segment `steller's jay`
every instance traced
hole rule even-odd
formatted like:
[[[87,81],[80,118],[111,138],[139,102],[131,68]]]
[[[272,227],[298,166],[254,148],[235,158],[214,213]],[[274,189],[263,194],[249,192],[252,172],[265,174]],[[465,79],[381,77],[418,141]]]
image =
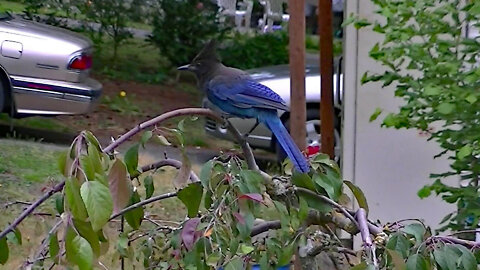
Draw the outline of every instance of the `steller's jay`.
[[[204,91],[210,102],[225,112],[234,116],[244,118],[256,118],[258,122],[264,123],[272,132],[298,171],[306,173],[310,170],[309,164],[305,157],[294,142],[277,114],[277,110],[282,110],[287,111],[288,107],[281,97],[269,88],[261,84],[254,81],[249,74],[241,70],[225,66],[221,63],[216,54],[216,50],[215,41],[211,40],[193,60],[190,64],[179,67],[178,70],[187,70],[193,72],[197,77],[199,84],[199,88]],[[250,132],[257,126],[255,125]]]

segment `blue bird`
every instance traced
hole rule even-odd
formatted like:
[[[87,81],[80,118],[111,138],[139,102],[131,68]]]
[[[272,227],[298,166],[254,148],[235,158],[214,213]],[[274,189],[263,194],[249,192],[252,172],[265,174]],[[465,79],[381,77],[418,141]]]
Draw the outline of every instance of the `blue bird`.
[[[309,172],[310,168],[308,162],[291,137],[277,114],[277,110],[288,111],[288,107],[281,97],[269,88],[253,80],[248,73],[241,70],[223,65],[217,57],[215,41],[211,40],[193,60],[190,64],[179,67],[178,70],[187,70],[193,72],[197,77],[200,89],[204,91],[210,102],[226,113],[241,118],[257,118],[257,123],[247,134],[251,132],[260,123],[264,123],[272,132],[281,146],[293,163],[296,169],[303,173]]]

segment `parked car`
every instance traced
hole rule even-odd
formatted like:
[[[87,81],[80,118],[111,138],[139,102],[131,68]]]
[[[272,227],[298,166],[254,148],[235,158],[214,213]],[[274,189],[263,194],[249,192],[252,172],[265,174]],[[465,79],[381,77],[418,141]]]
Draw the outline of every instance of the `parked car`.
[[[306,97],[307,119],[306,125],[307,137],[307,146],[315,147],[320,145],[320,124],[321,126],[319,107],[320,109],[320,74],[318,64],[314,59],[310,59],[306,65]],[[280,95],[285,102],[290,106],[290,76],[288,64],[248,70],[253,79],[267,86]],[[341,103],[343,92],[343,74],[340,72],[342,59],[336,58],[334,66],[334,95],[335,123],[335,155],[338,162],[340,155],[340,124]],[[280,161],[287,157],[268,128],[262,124],[257,127],[253,132],[249,134],[247,140],[252,147],[266,149],[275,152]],[[233,139],[228,133],[226,129],[211,119],[207,119],[205,126],[207,133],[216,137],[229,140]],[[255,123],[255,119],[229,118],[233,125],[243,134],[247,133]],[[280,116],[287,129],[289,125],[289,112],[279,112]],[[216,109],[205,97],[203,100],[203,107]]]
[[[89,39],[70,31],[63,29],[17,18],[7,13],[0,13],[0,112],[9,112],[12,116],[29,115],[45,115],[78,114],[89,112],[97,102],[102,92],[102,85],[97,81],[89,77],[89,72],[92,65],[92,43]]]

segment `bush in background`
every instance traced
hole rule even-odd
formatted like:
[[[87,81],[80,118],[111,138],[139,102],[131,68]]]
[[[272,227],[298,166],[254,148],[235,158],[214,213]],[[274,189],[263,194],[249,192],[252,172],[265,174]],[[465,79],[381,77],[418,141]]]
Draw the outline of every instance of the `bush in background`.
[[[187,63],[192,60],[207,40],[214,38],[218,40],[222,40],[228,28],[221,26],[218,22],[218,10],[215,4],[208,1],[203,2],[198,0],[180,0],[176,1],[166,0],[157,0],[155,11],[156,15],[152,20],[153,30],[148,40],[160,50],[160,54],[170,61],[170,65],[175,66]]]
[[[227,41],[219,51],[221,57],[224,64],[242,69],[246,69],[272,65],[287,64],[289,59],[288,56],[288,34],[284,31],[275,31],[277,32],[263,34],[252,36],[244,34],[236,34],[231,40]]]

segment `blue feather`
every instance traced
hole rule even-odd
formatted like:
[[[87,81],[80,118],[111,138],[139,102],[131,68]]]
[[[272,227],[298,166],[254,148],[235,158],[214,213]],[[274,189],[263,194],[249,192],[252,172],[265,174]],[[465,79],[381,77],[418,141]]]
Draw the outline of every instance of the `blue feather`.
[[[217,76],[208,82],[206,93],[209,100],[223,111],[232,115],[243,118],[256,118],[270,129],[275,136],[277,140],[293,163],[297,170],[304,173],[308,172],[310,168],[308,162],[296,145],[278,116],[277,109],[285,110],[289,109],[279,95],[266,86],[263,85],[244,77],[238,76],[234,77],[229,81],[227,76]]]

